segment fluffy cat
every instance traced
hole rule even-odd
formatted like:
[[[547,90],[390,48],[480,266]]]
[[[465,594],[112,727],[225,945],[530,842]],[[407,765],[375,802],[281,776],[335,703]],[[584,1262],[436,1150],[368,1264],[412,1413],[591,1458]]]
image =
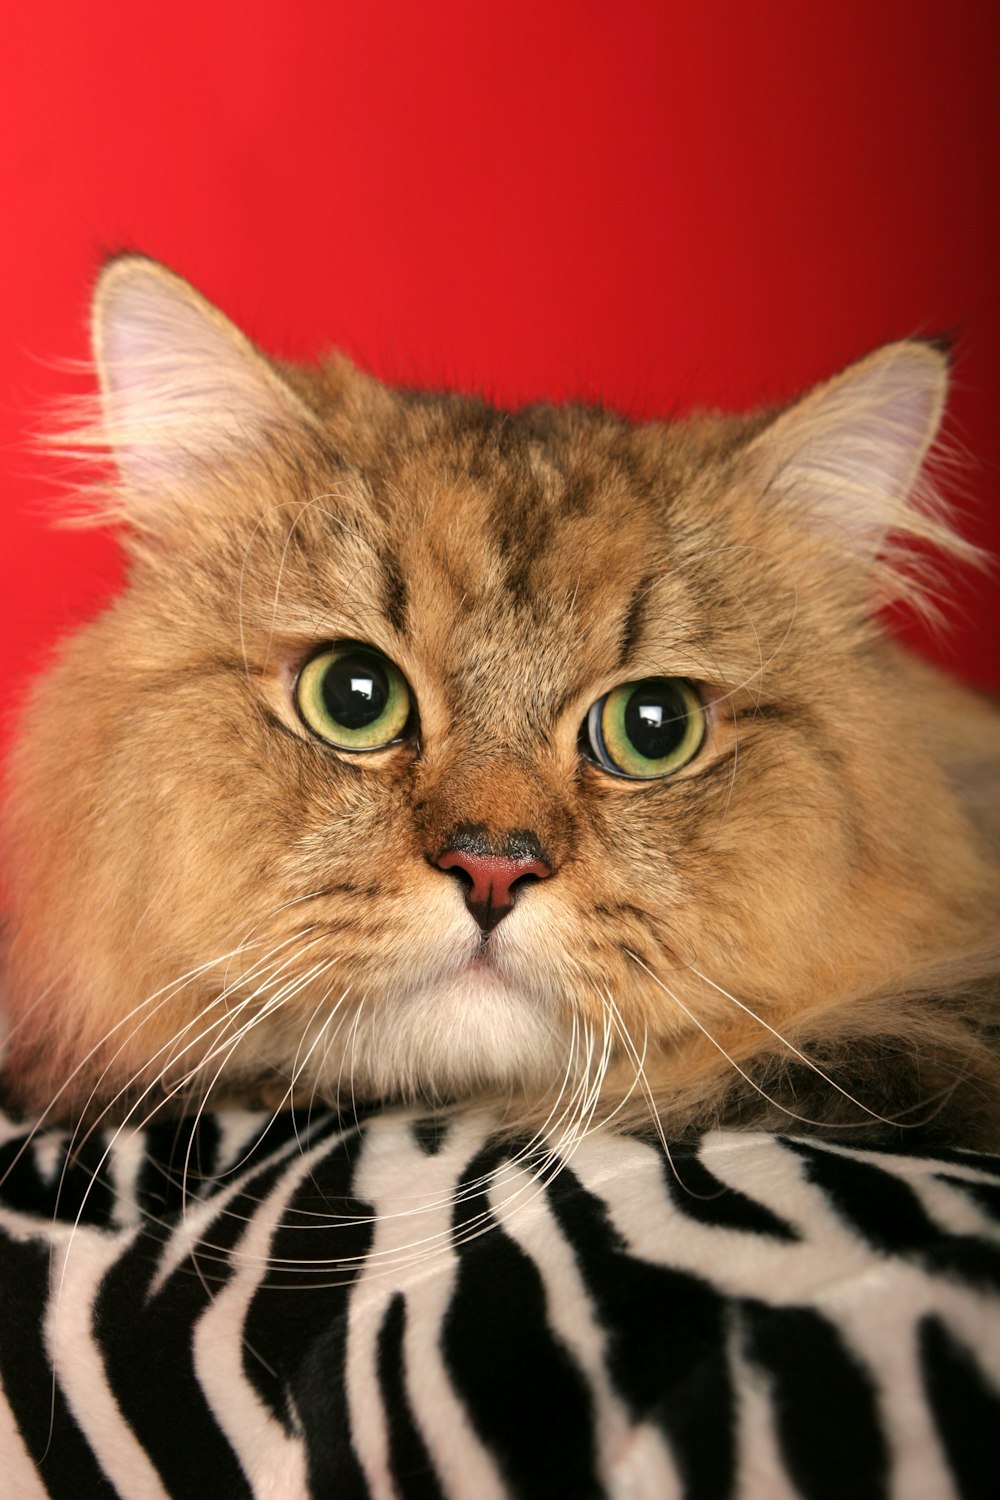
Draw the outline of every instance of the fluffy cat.
[[[998,1144],[996,768],[1000,737],[996,712],[890,641],[878,611],[899,594],[919,597],[928,546],[965,554],[920,479],[944,406],[948,360],[933,344],[906,341],[883,348],[780,412],[640,424],[574,405],[503,412],[477,399],[389,389],[338,357],[313,370],[274,364],[181,279],[134,255],[113,262],[99,280],[92,323],[101,417],[77,439],[114,457],[101,513],[120,522],[130,568],[122,596],[66,642],[31,694],[9,770],[2,845],[9,896],[2,985],[13,1028],[8,1071],[22,1104],[68,1116],[225,1097],[503,1099],[513,1122],[657,1119],[669,1133],[717,1121],[852,1129],[922,1125],[966,1144]]]

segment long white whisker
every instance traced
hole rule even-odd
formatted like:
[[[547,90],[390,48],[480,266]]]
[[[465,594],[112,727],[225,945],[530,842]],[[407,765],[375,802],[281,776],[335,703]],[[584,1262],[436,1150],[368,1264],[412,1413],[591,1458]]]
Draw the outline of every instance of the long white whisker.
[[[91,1175],[91,1180],[84,1192],[72,1227],[57,1294],[61,1295],[71,1248],[82,1217],[83,1212],[99,1173],[105,1162],[111,1154],[122,1132],[150,1093],[163,1080],[163,1073],[161,1069],[141,1092],[130,1107],[107,1143],[96,1166]],[[149,1118],[173,1098],[179,1090],[179,1086],[166,1090],[163,1098],[158,1101],[153,1111],[145,1117],[139,1128],[148,1123]],[[159,1054],[175,1046],[177,1038],[176,1034],[143,1065],[143,1071],[154,1062]],[[203,1017],[205,1012],[219,1005],[225,999],[225,991],[200,1013],[199,1017],[186,1025],[184,1032]],[[198,1045],[205,1035],[219,1024],[218,1019],[181,1050],[180,1056],[191,1047]],[[115,1102],[130,1088],[139,1074],[135,1074],[129,1082],[102,1112],[102,1117]],[[96,1122],[89,1127],[83,1139],[86,1140],[96,1127]],[[63,1166],[63,1181],[69,1158],[68,1153]],[[75,1149],[79,1150],[79,1145],[75,1145]]]
[[[697,976],[749,1016],[768,1032],[799,1060],[850,1103],[880,1123],[905,1129],[905,1123],[884,1117],[849,1092],[818,1064],[755,1011],[695,967],[689,962],[688,966]]]
[[[231,1024],[233,1016],[254,1000],[287,966],[321,939],[315,939],[297,954],[285,959],[277,968],[271,967],[271,977],[232,1011],[227,1008],[225,1015],[217,1017],[178,1052],[177,1043],[192,1029],[202,1024],[207,1013],[226,1003],[233,992],[257,971],[266,967],[277,951],[296,939],[294,934],[260,959],[231,986],[224,989],[173,1035],[170,1039],[144,1060],[142,1064],[107,1102],[96,1118],[91,1121],[85,1134],[79,1142],[75,1133],[72,1145],[78,1150],[118,1102],[125,1097],[141,1075],[149,1070],[161,1055],[166,1054],[166,1060],[141,1097],[145,1097],[164,1076],[167,1067],[198,1044],[215,1028]],[[95,1097],[97,1088],[114,1061],[131,1039],[132,1033],[103,1071],[88,1101],[88,1105]],[[166,1091],[164,1102],[176,1095],[178,1088]],[[161,1006],[174,996],[167,995]]]
[[[38,1116],[8,1171],[16,1165],[21,1155],[76,1078],[116,1033],[129,1024],[138,1013],[151,1005],[160,995],[165,995],[164,1003],[183,987],[227,957],[223,954],[222,959],[214,959],[198,966],[179,978],[171,981],[132,1008],[129,1012],[114,1023],[89,1050],[73,1070],[69,1073],[61,1086]],[[100,1078],[88,1097],[87,1106],[93,1101],[99,1084]],[[126,1041],[134,1035],[134,1030]]]
[[[289,998],[314,979],[332,968],[337,960],[333,959],[314,967],[305,974],[286,984],[256,1012],[220,1045],[216,1045],[208,1057],[200,1060],[194,1069],[174,1086],[171,1096],[182,1089],[189,1087],[194,1078],[203,1071],[207,1062],[222,1054],[218,1068],[202,1092],[202,1097],[191,1123],[183,1165],[181,1181],[182,1210],[186,1204],[190,1157],[200,1121],[219,1078],[239,1045],[260,1020],[286,1004]],[[259,990],[240,1005],[241,1010],[258,997]],[[259,1144],[268,1129],[266,1125],[254,1145]]]
[[[768,1103],[789,1118],[807,1126],[834,1129],[849,1129],[857,1127],[842,1123],[835,1124],[814,1120],[799,1114],[771,1096],[731,1055],[679,996],[659,979],[638,956],[630,952],[629,956],[635,961],[693,1023],[753,1090]],[[815,1071],[862,1111],[880,1123],[895,1127],[898,1122],[885,1118],[863,1104],[837,1085],[803,1054],[796,1049],[773,1028],[745,1006],[741,1006],[807,1065]]]

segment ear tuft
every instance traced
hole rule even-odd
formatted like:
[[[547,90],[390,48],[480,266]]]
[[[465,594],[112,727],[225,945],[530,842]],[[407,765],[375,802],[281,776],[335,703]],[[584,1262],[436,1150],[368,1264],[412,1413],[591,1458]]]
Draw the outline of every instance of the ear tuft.
[[[92,311],[92,342],[100,385],[103,434],[127,483],[142,492],[183,483],[191,474],[257,448],[273,432],[311,419],[307,407],[237,328],[181,278],[145,257],[128,255],[111,262],[98,280]]]

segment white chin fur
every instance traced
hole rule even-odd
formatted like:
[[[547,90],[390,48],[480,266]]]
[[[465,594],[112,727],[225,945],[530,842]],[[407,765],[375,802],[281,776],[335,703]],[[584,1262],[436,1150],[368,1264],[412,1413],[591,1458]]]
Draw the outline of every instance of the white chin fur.
[[[488,1089],[546,1088],[562,1076],[567,1061],[568,1033],[552,1010],[488,972],[468,972],[414,994],[363,1005],[357,1023],[346,1024],[336,1058],[327,1057],[319,1087],[325,1092],[340,1094],[382,1095],[403,1093],[432,1099]]]

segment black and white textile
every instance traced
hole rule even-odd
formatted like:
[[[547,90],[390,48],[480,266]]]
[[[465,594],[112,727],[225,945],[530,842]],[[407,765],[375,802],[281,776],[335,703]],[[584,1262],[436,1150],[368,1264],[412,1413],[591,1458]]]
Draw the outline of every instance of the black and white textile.
[[[333,1116],[279,1117],[261,1137],[265,1117],[233,1110],[139,1131],[96,1133],[69,1152],[66,1135],[6,1120],[0,1140],[0,1494],[7,1500],[165,1500],[352,1500],[356,1497],[575,1500],[939,1500],[1000,1495],[1000,1161],[957,1151],[930,1157],[760,1134],[713,1134],[669,1153],[645,1142],[597,1133],[564,1158],[492,1138],[488,1120],[472,1115],[447,1123],[396,1111],[345,1124]]]

